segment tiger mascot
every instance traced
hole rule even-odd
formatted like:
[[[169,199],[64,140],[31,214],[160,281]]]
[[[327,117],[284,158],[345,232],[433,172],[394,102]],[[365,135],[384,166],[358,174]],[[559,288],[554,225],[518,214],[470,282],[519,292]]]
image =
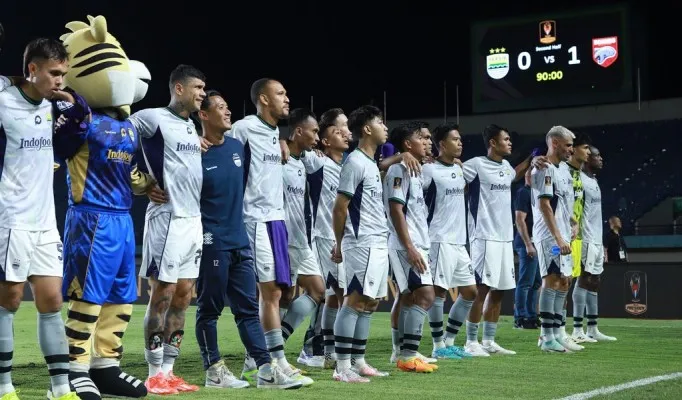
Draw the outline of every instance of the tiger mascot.
[[[129,213],[134,195],[142,195],[155,184],[151,177],[137,170],[135,160],[140,138],[128,118],[132,104],[141,100],[146,94],[148,86],[143,80],[151,78],[148,70],[142,63],[128,59],[116,38],[108,32],[106,18],[88,16],[89,23],[77,21],[65,25],[70,32],[60,37],[68,51],[70,68],[64,79],[67,91],[72,90],[76,105],[91,108],[90,117],[81,123],[64,123],[55,133],[54,146],[56,157],[66,161],[69,204],[64,231],[64,274],[63,293],[68,303],[66,330],[70,355],[70,382],[82,400],[99,400],[104,396],[140,398],[148,394],[142,381],[122,371],[120,365],[123,351],[122,338],[128,326],[137,294],[135,254],[135,239],[132,219]],[[68,116],[70,104],[65,104],[64,114]]]

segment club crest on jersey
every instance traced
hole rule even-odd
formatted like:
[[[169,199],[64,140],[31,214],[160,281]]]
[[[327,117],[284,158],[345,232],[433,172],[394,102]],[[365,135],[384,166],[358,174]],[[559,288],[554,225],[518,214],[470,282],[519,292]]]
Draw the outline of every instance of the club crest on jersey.
[[[393,188],[396,189],[400,188],[402,183],[402,178],[398,177],[395,177],[393,183]]]
[[[42,123],[42,120],[40,116],[35,116],[35,117],[34,121],[36,125],[38,125]]]
[[[125,138],[127,134],[126,130],[125,128],[121,128],[120,132],[123,139],[124,138]]]
[[[604,68],[607,68],[613,64],[618,58],[618,36],[610,36],[612,37],[594,38],[592,40],[592,47],[593,61],[598,65]]]
[[[241,167],[242,166],[242,162],[240,157],[239,154],[235,153],[234,153],[232,157],[234,163],[237,167]]]

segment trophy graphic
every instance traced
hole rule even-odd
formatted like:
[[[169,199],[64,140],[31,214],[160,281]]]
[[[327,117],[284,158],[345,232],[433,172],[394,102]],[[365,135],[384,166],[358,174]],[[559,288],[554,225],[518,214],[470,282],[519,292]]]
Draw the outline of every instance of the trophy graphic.
[[[550,44],[556,42],[556,21],[552,20],[546,20],[539,23],[539,30],[540,42],[544,44]]]

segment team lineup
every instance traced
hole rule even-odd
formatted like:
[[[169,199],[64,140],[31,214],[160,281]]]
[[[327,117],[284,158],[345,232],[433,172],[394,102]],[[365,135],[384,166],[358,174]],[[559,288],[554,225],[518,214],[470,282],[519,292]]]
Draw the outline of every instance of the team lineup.
[[[141,398],[148,394],[169,395],[200,390],[173,372],[185,333],[185,317],[196,284],[197,303],[196,337],[205,369],[205,387],[224,388],[297,389],[315,382],[285,357],[285,343],[308,317],[310,324],[297,362],[308,367],[329,369],[334,381],[363,384],[396,372],[375,369],[365,357],[373,314],[388,291],[388,279],[394,279],[399,290],[391,315],[393,347],[390,360],[401,373],[433,373],[439,361],[517,354],[495,342],[504,292],[516,288],[513,208],[517,210],[516,226],[528,256],[537,260],[542,280],[536,316],[519,316],[518,324],[540,325],[539,350],[561,354],[585,349],[581,343],[616,340],[597,329],[599,277],[603,270],[601,196],[597,177],[603,158],[588,137],[556,125],[546,133],[547,155],[532,154],[514,168],[505,158],[513,154],[509,130],[491,123],[482,132],[487,154],[461,162],[463,141],[458,124],[445,124],[434,128],[417,121],[388,130],[379,109],[367,104],[347,114],[338,107],[317,116],[306,108],[291,109],[284,84],[268,77],[253,82],[249,95],[258,112],[233,123],[226,95],[206,88],[207,77],[195,67],[180,64],[169,74],[169,106],[131,112],[131,105],[145,97],[149,72],[143,64],[127,58],[101,16],[67,24],[70,31],[59,40],[37,39],[26,45],[23,77],[0,78],[0,292],[0,400],[20,399],[10,377],[14,347],[13,318],[19,307],[26,281],[31,284],[38,313],[38,340],[50,374],[49,400],[100,399],[104,396]],[[143,325],[144,353],[149,372],[143,380],[122,371],[123,341],[137,292],[134,228],[130,212],[134,196],[148,196],[139,276],[149,281],[151,291]],[[218,346],[217,320],[228,304],[245,350],[244,365],[239,378],[226,367]],[[56,223],[53,187],[55,162],[66,167],[69,207],[62,242]],[[91,66],[90,55],[104,48],[119,53],[127,68]],[[512,183],[526,179],[526,205],[512,204]],[[566,299],[573,285],[573,334],[566,334]],[[428,357],[419,351],[427,317],[433,343]],[[458,297],[444,316],[445,297],[450,289],[457,289]],[[519,208],[532,224],[519,228]],[[69,303],[66,322],[61,319],[62,301]],[[283,121],[289,125],[285,135],[277,127]],[[464,324],[465,340],[457,339]]]

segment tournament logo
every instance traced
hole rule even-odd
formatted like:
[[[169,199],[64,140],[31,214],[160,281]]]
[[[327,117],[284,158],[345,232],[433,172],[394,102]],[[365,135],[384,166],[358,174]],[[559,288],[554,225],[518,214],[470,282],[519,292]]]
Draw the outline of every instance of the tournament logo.
[[[618,40],[617,36],[610,36],[612,37],[596,38],[592,38],[592,47],[593,61],[598,65],[604,68],[607,68],[613,64],[618,58]]]
[[[504,78],[508,74],[510,67],[509,58],[509,54],[505,53],[506,48],[497,48],[495,49],[490,49],[491,54],[486,57],[486,67],[487,73],[491,78],[496,80]]]
[[[645,272],[635,271],[626,271],[624,280],[625,300],[625,311],[630,314],[635,315],[639,315],[644,314],[647,310],[647,276]]]
[[[130,136],[131,141],[133,141],[133,143],[135,139],[134,137],[134,133],[132,129],[130,128],[129,127],[127,131],[128,133],[129,138]]]
[[[234,153],[232,157],[234,163],[237,167],[241,167],[242,166],[242,162],[240,157],[238,153]]]
[[[556,37],[556,21],[552,20],[546,20],[539,23],[539,41],[544,44],[550,44],[555,42],[557,38]]]

